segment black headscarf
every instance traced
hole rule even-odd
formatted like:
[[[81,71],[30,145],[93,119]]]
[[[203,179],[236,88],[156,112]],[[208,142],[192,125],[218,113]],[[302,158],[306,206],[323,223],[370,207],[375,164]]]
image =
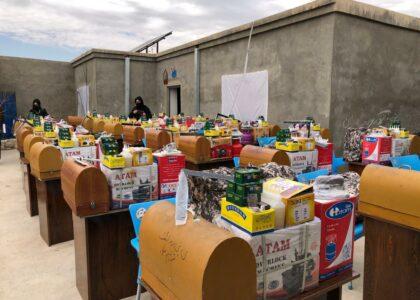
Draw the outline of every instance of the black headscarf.
[[[34,99],[32,105],[32,110],[31,108],[30,113],[44,117],[48,115],[46,109],[42,108],[41,103],[42,102],[38,99]]]

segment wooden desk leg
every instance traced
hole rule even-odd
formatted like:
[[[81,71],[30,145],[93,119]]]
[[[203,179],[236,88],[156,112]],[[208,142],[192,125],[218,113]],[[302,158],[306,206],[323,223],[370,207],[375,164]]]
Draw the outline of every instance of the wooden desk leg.
[[[71,240],[73,239],[73,229],[72,214],[71,210],[63,198],[63,194],[61,188],[61,182],[60,178],[55,180],[45,181],[36,180],[36,185],[39,215],[40,233],[45,242],[50,246],[59,243]]]
[[[341,300],[342,296],[342,287],[340,286],[335,289],[331,290],[332,291],[327,292],[326,297],[327,300]]]
[[[24,187],[26,198],[26,207],[28,212],[31,217],[34,216],[38,215],[38,207],[37,198],[36,185],[36,181],[35,177],[31,175],[31,171],[30,164],[24,164]]]
[[[135,294],[137,287],[138,259],[130,244],[130,240],[135,236],[130,216],[128,211],[123,211],[91,217],[81,218],[73,215],[76,273],[76,285],[83,299],[94,299],[109,300],[125,298]]]

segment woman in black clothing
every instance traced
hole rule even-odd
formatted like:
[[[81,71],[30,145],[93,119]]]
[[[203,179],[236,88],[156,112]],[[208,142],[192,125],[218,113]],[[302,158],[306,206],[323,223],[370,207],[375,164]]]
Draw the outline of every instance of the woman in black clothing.
[[[151,119],[152,117],[152,115],[150,110],[145,104],[144,106],[144,102],[141,96],[139,96],[135,98],[135,107],[134,107],[129,115],[129,118],[134,118],[138,120],[144,115],[148,118],[146,119]]]
[[[46,109],[41,107],[41,103],[39,99],[34,99],[32,108],[29,112],[29,114],[32,114],[37,115],[42,117],[46,117],[48,114],[46,110]]]

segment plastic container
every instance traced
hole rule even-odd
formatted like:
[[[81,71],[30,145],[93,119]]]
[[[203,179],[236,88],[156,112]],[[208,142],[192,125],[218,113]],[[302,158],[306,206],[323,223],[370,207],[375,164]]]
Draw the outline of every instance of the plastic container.
[[[124,157],[125,161],[125,167],[132,167],[133,156],[127,148],[126,148],[122,151],[121,155]]]
[[[281,198],[279,194],[272,193],[265,191],[261,194],[261,201],[268,204],[274,209],[275,213],[275,230],[279,229],[284,228],[285,220],[285,206],[283,202],[282,203]]]

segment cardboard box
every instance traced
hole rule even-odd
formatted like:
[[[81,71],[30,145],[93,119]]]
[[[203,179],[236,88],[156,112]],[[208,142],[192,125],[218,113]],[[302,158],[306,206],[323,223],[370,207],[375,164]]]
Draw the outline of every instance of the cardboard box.
[[[112,202],[111,209],[127,208],[130,204],[158,199],[158,178],[157,165],[155,164],[151,164],[153,165],[133,167],[118,169],[110,169],[101,165],[101,170],[106,176],[111,192]]]
[[[391,156],[392,138],[389,136],[365,136],[362,143],[362,162],[369,163],[379,163],[389,161]]]
[[[160,199],[173,197],[175,196],[178,184],[178,180],[180,171],[185,168],[185,155],[181,154],[171,154],[173,155],[162,156],[154,155],[154,160],[158,165],[159,194]]]
[[[394,138],[392,139],[391,156],[394,157],[408,155],[410,143],[410,139],[406,138]]]
[[[295,226],[277,230],[272,232],[254,236],[248,234],[223,220],[216,220],[217,225],[230,231],[235,235],[244,239],[249,243],[254,253],[257,265],[257,299],[264,299],[264,289],[265,291],[265,299],[282,299],[289,298],[302,292],[308,290],[317,286],[319,281],[319,259],[321,222],[316,217],[313,221]],[[306,275],[304,272],[305,262],[306,264]],[[305,277],[305,284],[302,283]],[[266,267],[264,271],[264,264]]]
[[[318,150],[318,169],[320,166],[331,165],[332,165],[333,159],[333,144],[328,142],[327,147],[323,147],[318,145],[316,145],[316,149]]]
[[[285,215],[285,226],[287,227],[314,220],[314,195],[312,186],[286,179],[279,177],[266,181],[263,185],[263,190],[274,194],[278,194],[286,208]]]
[[[324,169],[328,170],[329,173],[332,173],[332,164],[328,164],[330,165],[324,165],[318,166],[318,169]]]
[[[96,159],[97,157],[97,153],[96,146],[89,146],[87,147],[82,147],[64,148],[60,148],[61,153],[64,160],[70,157],[79,157],[92,159]]]
[[[320,268],[319,272],[321,281],[332,277],[344,271],[352,268],[353,259],[355,210],[356,201],[356,197],[352,197],[344,200],[315,200],[315,215],[321,219],[321,237],[320,260]]]
[[[255,212],[251,209],[247,207],[241,207],[235,204],[230,202],[223,198],[221,202],[221,215],[223,219],[237,227],[252,235],[259,234],[266,232],[273,231],[274,227],[274,209],[271,208],[267,210],[260,212]]]
[[[312,151],[287,152],[286,152],[289,158],[290,162],[290,166],[295,173],[298,174],[309,172],[313,171],[317,169],[318,156],[318,152],[316,149]]]

